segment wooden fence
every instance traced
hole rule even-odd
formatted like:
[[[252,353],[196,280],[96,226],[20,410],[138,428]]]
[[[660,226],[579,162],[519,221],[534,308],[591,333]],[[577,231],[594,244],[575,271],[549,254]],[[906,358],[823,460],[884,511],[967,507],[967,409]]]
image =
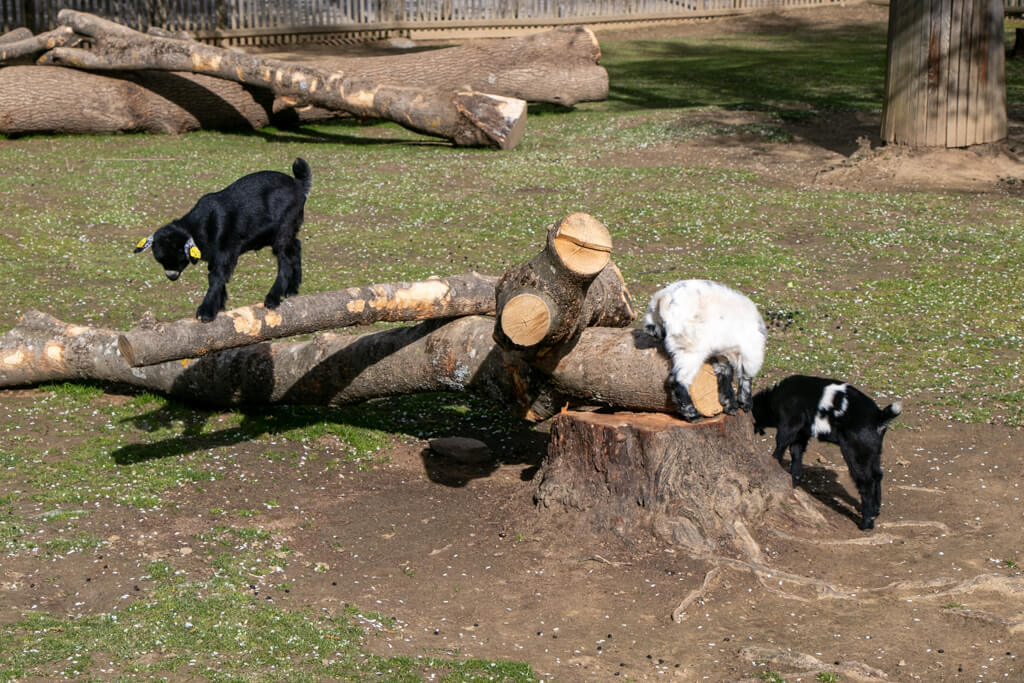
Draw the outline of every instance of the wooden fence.
[[[23,25],[37,33],[55,27],[57,11],[65,7],[94,13],[142,31],[151,26],[188,31],[200,40],[226,44],[273,44],[306,40],[326,42],[346,36],[407,35],[420,31],[455,29],[502,29],[550,26],[572,23],[628,22],[691,18],[753,11],[829,5],[837,0],[0,0],[0,18],[4,32]]]

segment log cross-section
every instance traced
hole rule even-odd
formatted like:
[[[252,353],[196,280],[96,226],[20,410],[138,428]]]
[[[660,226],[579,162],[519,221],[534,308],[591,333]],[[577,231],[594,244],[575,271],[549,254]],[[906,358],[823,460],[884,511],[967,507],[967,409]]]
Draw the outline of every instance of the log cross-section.
[[[631,299],[619,272],[610,261],[611,238],[607,228],[599,221],[586,213],[572,213],[549,227],[545,248],[529,261],[507,271],[497,285],[497,321],[494,338],[505,348],[540,356],[567,346],[588,325],[626,326],[636,318]],[[618,315],[615,319],[607,318],[600,323],[591,320],[593,311],[587,307],[588,289],[603,274],[602,283],[597,290],[606,295],[609,289],[616,290],[621,304],[617,307],[602,307],[602,311],[616,310]]]

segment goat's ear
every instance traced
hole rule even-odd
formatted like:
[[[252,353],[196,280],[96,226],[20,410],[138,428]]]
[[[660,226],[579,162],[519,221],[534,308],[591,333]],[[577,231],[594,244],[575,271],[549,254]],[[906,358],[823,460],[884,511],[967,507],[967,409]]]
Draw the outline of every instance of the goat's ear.
[[[139,240],[134,249],[132,253],[138,253],[147,249],[151,247],[153,242],[153,236],[151,235]]]
[[[877,429],[879,433],[881,433],[888,428],[891,423],[902,413],[902,405],[899,401],[888,406],[881,411]]]
[[[186,255],[193,265],[201,259],[201,252],[195,243],[193,238],[189,237],[184,246],[184,250]]]

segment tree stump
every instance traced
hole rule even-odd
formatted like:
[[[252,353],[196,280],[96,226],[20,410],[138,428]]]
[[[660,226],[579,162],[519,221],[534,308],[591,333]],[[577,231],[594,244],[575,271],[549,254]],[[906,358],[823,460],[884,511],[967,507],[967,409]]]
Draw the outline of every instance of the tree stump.
[[[721,415],[694,424],[660,413],[634,413],[564,412],[553,419],[548,451],[539,471],[535,500],[544,508],[570,511],[594,533],[611,532],[628,540],[645,534],[699,556],[731,556],[755,561],[761,552],[752,534],[794,493],[789,478],[768,451],[760,452],[754,445],[752,420],[749,414]]]
[[[1004,33],[1004,3],[1000,0],[922,3],[911,0],[894,0],[890,3],[885,91],[881,136],[885,142],[918,147],[965,147],[1002,141],[1007,136]]]

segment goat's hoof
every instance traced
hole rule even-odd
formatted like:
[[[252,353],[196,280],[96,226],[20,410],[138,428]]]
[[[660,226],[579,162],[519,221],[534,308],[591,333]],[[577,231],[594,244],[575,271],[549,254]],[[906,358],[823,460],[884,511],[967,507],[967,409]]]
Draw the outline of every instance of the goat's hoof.
[[[871,530],[874,528],[874,524],[875,520],[872,518],[870,519],[863,519],[859,525],[860,530]]]
[[[213,321],[216,317],[216,313],[211,314],[207,312],[200,309],[196,313],[196,318],[202,322],[207,323]]]
[[[264,301],[265,308],[270,309],[276,309],[280,305],[281,301],[280,297],[276,297],[272,298],[268,296]]]
[[[698,421],[702,418],[701,414],[693,407],[677,407],[677,410],[680,416],[685,420],[689,422],[694,422]]]
[[[734,415],[737,413],[738,407],[735,402],[722,403],[723,412],[728,415]]]

